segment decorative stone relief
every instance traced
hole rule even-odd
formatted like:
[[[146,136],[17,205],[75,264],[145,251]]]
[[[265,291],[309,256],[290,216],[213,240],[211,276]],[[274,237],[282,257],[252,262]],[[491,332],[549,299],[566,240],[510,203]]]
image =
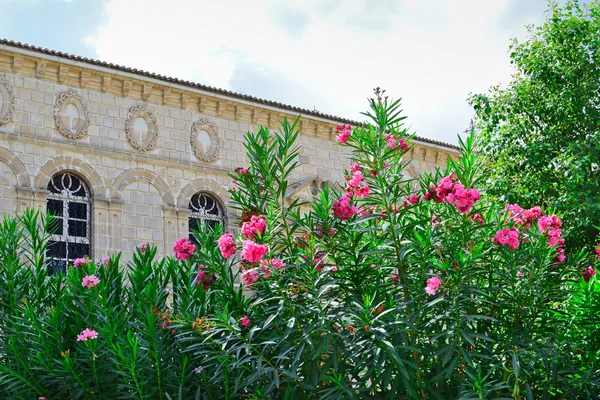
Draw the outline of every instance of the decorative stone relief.
[[[218,159],[220,150],[220,140],[218,132],[218,127],[211,121],[203,118],[195,122],[192,127],[190,140],[191,146],[196,156],[199,160],[207,163],[216,161]]]
[[[0,79],[0,125],[6,124],[11,122],[14,113],[15,107],[15,100],[13,92],[9,82],[1,78]]]
[[[140,151],[150,151],[156,148],[158,137],[158,131],[156,119],[152,113],[146,108],[140,105],[131,108],[128,112],[125,127],[127,139],[134,148]]]
[[[57,128],[62,135],[70,139],[78,139],[84,137],[87,133],[90,122],[87,106],[84,99],[75,92],[63,92],[57,99],[54,111],[54,117]]]

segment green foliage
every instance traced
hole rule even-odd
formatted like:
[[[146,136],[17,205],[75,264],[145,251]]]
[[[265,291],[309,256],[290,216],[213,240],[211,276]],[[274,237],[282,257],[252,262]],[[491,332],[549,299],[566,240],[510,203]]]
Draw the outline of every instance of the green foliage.
[[[507,87],[492,87],[488,93],[472,95],[469,100],[475,110],[483,148],[489,157],[491,165],[487,181],[488,193],[496,196],[509,203],[517,203],[525,207],[540,205],[560,212],[569,228],[567,234],[567,248],[578,248],[584,245],[591,246],[598,232],[596,228],[600,223],[600,77],[600,4],[592,0],[586,7],[576,0],[567,0],[563,7],[550,0],[545,24],[537,27],[529,26],[529,37],[522,44],[515,39],[510,47],[510,59],[517,70]]]
[[[156,259],[156,248],[138,249],[129,265],[120,268],[117,254],[105,266],[93,261],[49,277],[45,271],[46,217],[32,210],[17,218],[6,218],[0,226],[0,317],[5,323],[0,330],[0,397],[29,399],[41,396],[64,399],[89,398],[184,399],[282,399],[425,398],[429,399],[540,398],[591,398],[600,396],[598,325],[600,287],[596,278],[583,283],[579,271],[587,265],[584,253],[568,255],[566,264],[556,263],[556,251],[534,224],[522,230],[518,249],[492,243],[496,231],[516,225],[504,212],[504,206],[484,198],[463,214],[452,203],[423,200],[424,195],[445,176],[454,174],[467,189],[477,186],[481,179],[481,164],[475,154],[473,136],[462,143],[463,155],[459,162],[450,161],[446,169],[413,181],[404,175],[406,147],[389,148],[389,137],[411,139],[402,123],[399,101],[387,100],[379,91],[366,115],[371,122],[353,130],[347,143],[351,163],[360,165],[371,195],[351,200],[362,212],[342,221],[331,212],[343,189],[324,185],[311,205],[289,199],[290,179],[296,165],[298,124],[286,121],[275,135],[265,128],[245,136],[250,166],[231,175],[239,184],[232,193],[233,205],[242,212],[242,223],[263,215],[267,227],[251,239],[270,248],[264,260],[279,259],[287,265],[280,269],[238,258],[223,259],[216,239],[223,233],[208,229],[197,233],[198,245],[190,260]],[[442,280],[436,294],[425,293],[426,281],[435,276]],[[97,339],[75,340],[86,327],[98,331]],[[94,274],[101,282],[92,288],[83,287],[82,279]],[[419,195],[418,204],[404,203],[410,195]],[[247,241],[237,233],[235,245]],[[245,283],[252,272],[257,282]]]

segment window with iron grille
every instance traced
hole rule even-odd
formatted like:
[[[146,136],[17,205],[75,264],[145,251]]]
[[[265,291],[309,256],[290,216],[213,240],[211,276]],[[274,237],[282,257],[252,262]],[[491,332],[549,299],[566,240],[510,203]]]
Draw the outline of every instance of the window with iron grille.
[[[72,173],[58,173],[52,177],[47,188],[50,192],[48,196],[47,209],[52,216],[52,221],[50,225],[50,239],[47,250],[48,266],[52,274],[59,271],[65,272],[68,265],[72,265],[75,259],[91,255],[91,199],[88,187],[82,179]]]
[[[218,224],[223,224],[224,220],[224,214],[221,206],[217,199],[207,193],[200,192],[193,195],[189,203],[189,209],[191,213],[189,220],[189,239],[193,242],[197,243],[194,232],[206,227],[214,228]]]

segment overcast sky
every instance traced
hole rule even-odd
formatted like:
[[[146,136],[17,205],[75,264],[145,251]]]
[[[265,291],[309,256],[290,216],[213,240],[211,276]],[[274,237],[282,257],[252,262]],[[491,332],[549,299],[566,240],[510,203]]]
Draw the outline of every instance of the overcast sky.
[[[359,120],[374,87],[382,86],[392,98],[402,97],[408,124],[419,136],[455,143],[457,134],[465,130],[473,114],[466,101],[470,92],[484,92],[492,85],[508,82],[512,72],[508,56],[510,38],[526,38],[525,25],[542,23],[547,0],[256,0],[252,1],[230,0],[0,0],[3,17],[0,26],[0,37],[90,57],[171,76],[190,80],[251,95]]]

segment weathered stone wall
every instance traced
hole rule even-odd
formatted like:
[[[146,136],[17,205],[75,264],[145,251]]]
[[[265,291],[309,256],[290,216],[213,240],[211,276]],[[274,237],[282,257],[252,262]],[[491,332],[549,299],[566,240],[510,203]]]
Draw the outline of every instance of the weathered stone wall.
[[[233,186],[227,173],[246,164],[243,142],[244,134],[260,125],[275,128],[284,117],[295,119],[292,112],[181,88],[176,85],[164,86],[142,76],[134,76],[61,59],[4,47],[0,51],[0,214],[11,214],[33,206],[45,211],[48,192],[46,188],[53,175],[62,171],[69,171],[83,178],[90,188],[92,200],[92,257],[98,258],[122,250],[127,261],[138,242],[157,243],[162,254],[180,237],[188,235],[189,202],[192,195],[200,191],[208,192],[218,200],[225,211],[229,231],[234,229],[234,216],[228,208],[228,190]],[[312,180],[341,181],[346,164],[345,149],[333,143],[336,122],[303,116],[301,124],[299,167],[292,179],[299,182],[296,195],[310,200]],[[445,164],[448,157],[457,157],[454,149],[418,142],[413,151],[412,174],[432,170],[435,165]]]

